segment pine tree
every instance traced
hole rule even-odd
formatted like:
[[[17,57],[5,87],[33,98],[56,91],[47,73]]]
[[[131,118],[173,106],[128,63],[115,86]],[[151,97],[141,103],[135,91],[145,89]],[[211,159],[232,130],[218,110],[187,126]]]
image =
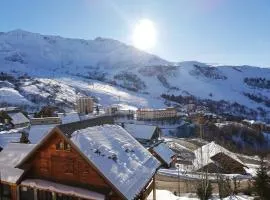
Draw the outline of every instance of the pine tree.
[[[263,200],[269,200],[270,198],[270,178],[267,173],[267,168],[264,161],[263,157],[262,156],[260,166],[257,171],[254,185],[257,193],[260,197]]]

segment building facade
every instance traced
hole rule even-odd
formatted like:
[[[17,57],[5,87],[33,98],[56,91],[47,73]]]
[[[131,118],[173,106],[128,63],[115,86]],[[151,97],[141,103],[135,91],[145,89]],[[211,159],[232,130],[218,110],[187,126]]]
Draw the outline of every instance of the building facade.
[[[140,120],[152,120],[159,119],[170,118],[177,117],[177,113],[176,109],[172,107],[169,107],[165,109],[139,109],[136,111],[137,119]]]
[[[45,117],[43,118],[32,118],[30,119],[31,125],[36,125],[51,124],[61,124],[61,118],[57,117]]]
[[[76,106],[77,112],[81,114],[85,114],[92,113],[94,108],[94,102],[92,98],[90,97],[79,97],[76,101]]]
[[[154,176],[160,164],[155,158],[122,128],[118,126],[110,124],[85,128],[84,122],[76,122],[57,126],[40,142],[36,145],[32,145],[30,149],[22,155],[18,155],[24,151],[19,151],[15,155],[19,158],[14,164],[14,159],[10,159],[11,164],[7,166],[8,168],[3,170],[7,162],[1,163],[1,158],[7,159],[6,154],[0,154],[1,180],[4,190],[6,199],[17,200],[49,200],[53,199],[66,200],[115,200],[146,199],[152,190],[155,200],[155,183]],[[138,169],[129,169],[131,162],[139,166]],[[137,156],[140,160],[133,160],[132,156]],[[102,148],[109,145],[111,149]],[[116,172],[110,170],[116,168]],[[123,162],[127,164],[122,166]],[[31,144],[23,144],[25,146]]]

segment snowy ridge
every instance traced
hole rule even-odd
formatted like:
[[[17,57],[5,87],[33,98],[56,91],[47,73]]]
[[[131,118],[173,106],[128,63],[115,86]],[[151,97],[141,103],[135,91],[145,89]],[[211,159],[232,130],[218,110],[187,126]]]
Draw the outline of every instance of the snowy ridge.
[[[29,101],[16,90],[12,88],[3,87],[1,88],[0,89],[0,103],[3,102],[4,102],[15,105],[29,105],[33,104]]]
[[[75,100],[73,98],[79,93],[96,95],[104,104],[121,103],[136,107],[164,107],[164,100],[160,99],[160,94],[191,95],[204,99],[210,99],[214,101],[224,100],[232,103],[236,102],[258,112],[260,118],[261,108],[268,114],[270,110],[270,69],[247,66],[228,66],[207,64],[193,61],[174,63],[165,60],[114,40],[110,39],[98,38],[94,40],[87,40],[63,38],[58,36],[50,36],[18,30],[0,34],[0,71],[19,76],[26,74],[37,79],[39,81],[24,85],[17,90],[8,83],[2,83],[6,87],[0,86],[0,103],[12,99],[14,104],[23,104],[35,106],[34,96],[40,97],[35,101],[47,99],[54,100],[59,103],[73,104]],[[269,119],[269,116],[264,117]]]
[[[147,150],[128,133],[121,127],[116,125],[106,125],[102,126],[91,127],[77,131],[72,134],[71,140],[82,152],[103,174],[127,199],[134,199],[139,193],[151,178],[160,164]]]

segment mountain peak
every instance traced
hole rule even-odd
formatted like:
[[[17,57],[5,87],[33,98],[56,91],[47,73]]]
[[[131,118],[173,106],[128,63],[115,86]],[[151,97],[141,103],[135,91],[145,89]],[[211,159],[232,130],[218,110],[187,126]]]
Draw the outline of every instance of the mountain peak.
[[[21,29],[13,29],[15,30],[8,31],[7,34],[14,34],[15,33],[20,34],[24,33],[22,34],[32,34],[34,33]]]

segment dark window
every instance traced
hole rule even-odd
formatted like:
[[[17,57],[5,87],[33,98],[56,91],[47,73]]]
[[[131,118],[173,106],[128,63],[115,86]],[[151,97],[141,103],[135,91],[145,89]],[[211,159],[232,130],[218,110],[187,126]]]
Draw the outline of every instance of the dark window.
[[[23,200],[34,200],[34,190],[31,188],[29,188],[22,186],[20,188],[20,199]]]
[[[57,194],[56,197],[57,200],[76,200],[78,199],[73,197],[60,194]]]
[[[39,200],[52,200],[52,193],[48,191],[38,190],[38,195],[37,193],[38,199]]]
[[[1,192],[0,190],[1,194],[0,192],[1,195],[0,200],[1,198],[2,197],[3,200],[7,200],[11,199],[11,187],[8,185],[4,184],[0,184]]]

